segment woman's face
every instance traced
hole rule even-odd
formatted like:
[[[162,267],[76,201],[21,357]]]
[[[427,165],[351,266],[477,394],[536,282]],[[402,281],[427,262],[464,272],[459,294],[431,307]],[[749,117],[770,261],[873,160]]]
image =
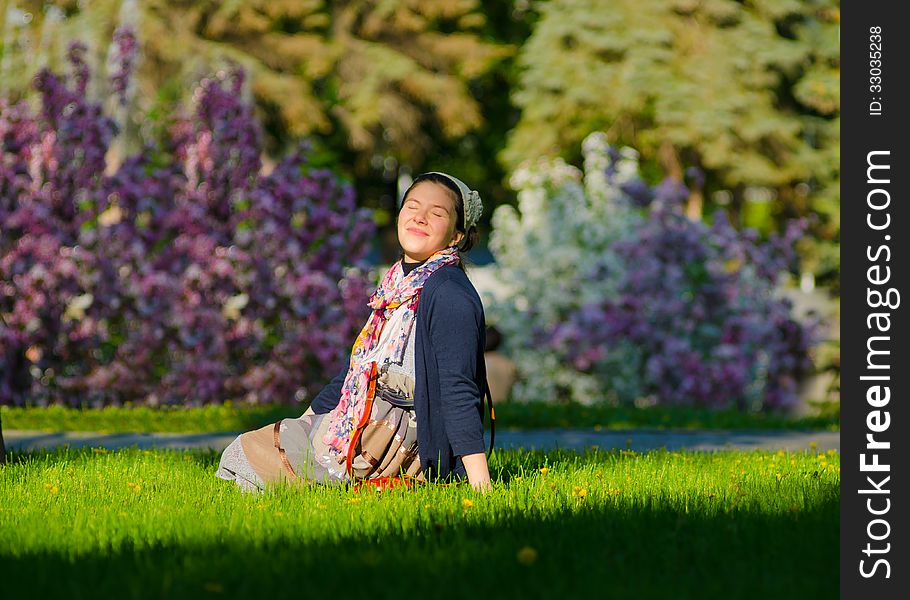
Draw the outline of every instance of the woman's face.
[[[443,248],[457,244],[462,238],[464,234],[455,231],[457,217],[451,192],[445,186],[429,181],[423,181],[414,186],[409,192],[398,215],[397,228],[399,242],[404,251],[406,262],[421,262]]]

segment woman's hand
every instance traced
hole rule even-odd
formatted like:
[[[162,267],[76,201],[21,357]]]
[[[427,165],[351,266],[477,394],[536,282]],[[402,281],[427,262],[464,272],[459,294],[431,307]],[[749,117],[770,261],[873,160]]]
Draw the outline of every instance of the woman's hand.
[[[469,482],[476,490],[484,492],[488,491],[492,486],[487,463],[486,456],[483,452],[466,455],[461,457],[466,470]]]

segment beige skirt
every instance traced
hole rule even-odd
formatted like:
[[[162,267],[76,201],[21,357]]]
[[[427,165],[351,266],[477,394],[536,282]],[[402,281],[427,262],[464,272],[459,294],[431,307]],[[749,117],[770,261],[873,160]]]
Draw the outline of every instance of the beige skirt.
[[[241,489],[251,491],[262,490],[269,484],[281,481],[296,483],[333,485],[349,483],[353,478],[347,473],[345,457],[337,454],[323,442],[329,423],[329,414],[317,415],[309,408],[301,417],[285,419],[240,435],[223,451],[216,477],[235,481]],[[413,410],[406,410],[375,398],[370,418],[355,448],[352,464],[355,476],[359,479],[368,479],[406,474],[419,480],[423,480],[416,440],[416,420]]]

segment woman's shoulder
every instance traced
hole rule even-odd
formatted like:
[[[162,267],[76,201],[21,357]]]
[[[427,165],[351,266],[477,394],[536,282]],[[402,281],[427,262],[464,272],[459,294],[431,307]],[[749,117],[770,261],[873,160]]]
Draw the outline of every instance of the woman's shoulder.
[[[445,265],[434,272],[428,277],[424,284],[422,293],[425,297],[442,287],[448,287],[457,286],[471,292],[476,296],[477,291],[465,272],[459,267],[455,265]]]
[[[459,267],[455,265],[447,265],[438,269],[428,277],[424,284],[420,299],[431,305],[439,303],[463,302],[467,300],[482,311],[482,304],[479,294],[465,272]]]

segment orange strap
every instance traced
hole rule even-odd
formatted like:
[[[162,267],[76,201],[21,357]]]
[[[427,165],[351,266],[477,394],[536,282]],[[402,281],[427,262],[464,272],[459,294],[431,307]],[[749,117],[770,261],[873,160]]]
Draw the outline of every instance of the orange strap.
[[[354,451],[364,427],[368,423],[372,408],[376,385],[378,378],[378,371],[377,364],[375,361],[371,363],[365,409],[360,422],[356,427],[352,435],[346,459],[346,465],[348,473],[352,478],[355,478],[352,464]]]

